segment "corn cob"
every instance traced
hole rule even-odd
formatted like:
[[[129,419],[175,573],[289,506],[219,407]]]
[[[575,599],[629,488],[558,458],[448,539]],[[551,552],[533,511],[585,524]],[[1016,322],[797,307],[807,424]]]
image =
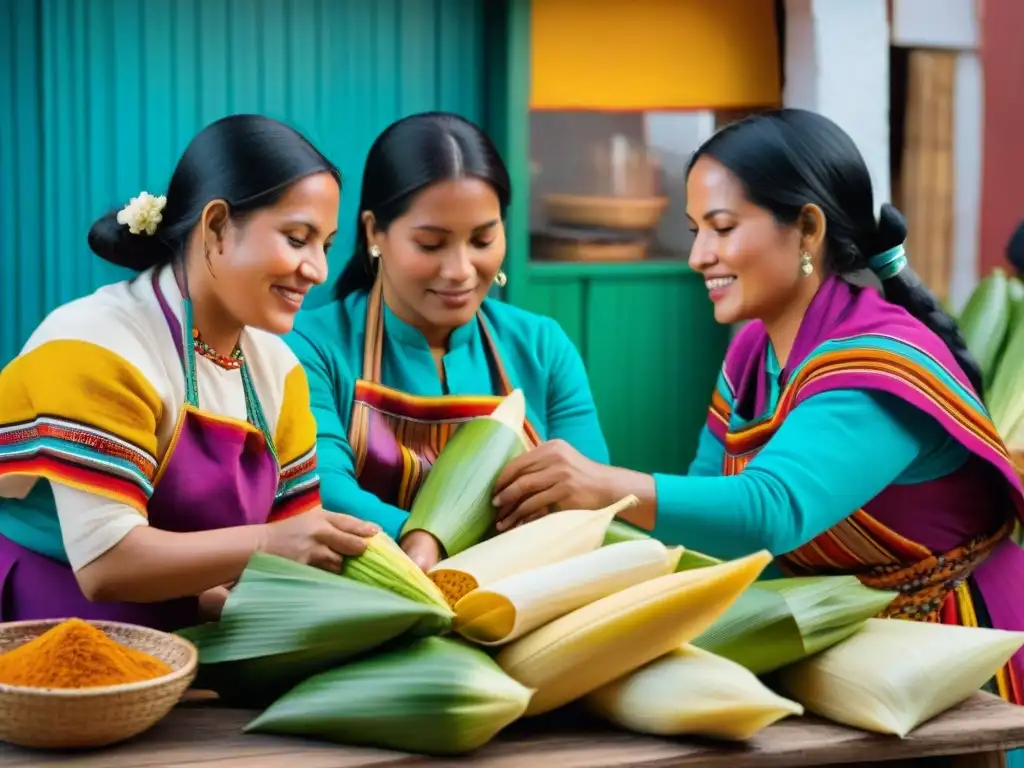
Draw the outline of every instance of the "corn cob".
[[[766,550],[746,557],[714,566],[671,574],[638,584],[592,603],[557,619],[503,648],[496,657],[501,667],[514,678],[536,691],[525,714],[538,715],[574,701],[684,644],[710,626],[756,578],[772,559]]]
[[[344,559],[342,575],[372,586],[390,590],[409,599],[436,607],[440,616],[449,624],[453,616],[445,597],[433,582],[385,532],[381,531],[367,540],[367,547],[362,555]]]
[[[521,390],[515,390],[503,400],[489,416],[472,419],[458,428],[436,459],[414,500],[408,517],[402,529],[402,536],[416,530],[427,531],[437,538],[447,556],[453,556],[481,540],[493,529],[496,514],[492,503],[495,482],[506,464],[525,450],[523,427],[525,420],[525,401]]]
[[[345,744],[364,745],[434,755],[456,755],[479,748],[523,714],[532,692],[506,675],[485,653],[448,638],[428,638],[375,656],[359,660],[308,679],[278,700],[246,727],[245,731],[308,736]]]
[[[653,538],[650,534],[630,524],[620,520],[613,520],[608,527],[602,547],[624,542],[631,541],[649,540]],[[677,565],[676,570],[680,571],[720,564],[722,561],[694,550],[684,549]]]
[[[769,725],[791,715],[803,715],[803,707],[772,692],[750,671],[735,663],[706,651],[686,645],[593,692],[586,697],[585,704],[590,711],[622,727],[637,732],[663,736],[691,735],[735,741],[747,740]]]
[[[893,619],[871,619],[854,635],[820,654],[784,668],[778,672],[778,682],[782,689],[809,711],[839,723],[874,732],[904,737],[924,722],[972,696],[995,674],[1024,643],[1024,633]]]
[[[603,540],[608,524],[619,512],[638,503],[637,497],[629,496],[602,510],[567,510],[551,514],[491,538],[437,564],[429,573],[453,607],[464,595],[476,589],[512,575],[560,561],[598,548]]]
[[[625,542],[597,549],[568,559],[516,574],[470,592],[456,603],[454,629],[466,638],[483,645],[505,644],[561,616],[614,593],[648,580],[672,573],[681,553],[681,547],[670,550],[654,539]]]

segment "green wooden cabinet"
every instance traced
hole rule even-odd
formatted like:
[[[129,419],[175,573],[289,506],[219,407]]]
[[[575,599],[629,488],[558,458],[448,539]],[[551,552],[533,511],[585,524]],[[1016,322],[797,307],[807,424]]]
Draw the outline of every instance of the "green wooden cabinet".
[[[587,368],[597,407],[614,463],[639,470],[683,473],[692,459],[730,333],[728,327],[716,325],[702,280],[681,261],[653,262],[629,264],[529,264],[529,289],[520,293],[522,306],[556,318],[576,344]]]

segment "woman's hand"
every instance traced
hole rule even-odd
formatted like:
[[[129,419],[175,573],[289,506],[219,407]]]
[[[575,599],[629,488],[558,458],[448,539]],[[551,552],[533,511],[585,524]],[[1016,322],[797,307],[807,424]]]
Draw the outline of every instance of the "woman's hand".
[[[230,590],[233,584],[220,586],[207,590],[199,595],[199,611],[200,619],[205,622],[218,621],[221,616],[225,602],[228,598]]]
[[[402,537],[400,545],[406,553],[425,573],[438,563],[441,558],[441,547],[439,542],[432,534],[422,530],[416,530]]]
[[[288,519],[266,525],[259,550],[340,574],[343,558],[361,555],[366,549],[365,539],[379,533],[380,527],[345,514],[329,512],[320,507]]]
[[[496,481],[494,503],[497,508],[497,529],[503,531],[527,523],[559,509],[599,509],[613,503],[629,492],[618,495],[613,481],[615,470],[587,459],[563,440],[551,440],[525,453],[508,463]]]

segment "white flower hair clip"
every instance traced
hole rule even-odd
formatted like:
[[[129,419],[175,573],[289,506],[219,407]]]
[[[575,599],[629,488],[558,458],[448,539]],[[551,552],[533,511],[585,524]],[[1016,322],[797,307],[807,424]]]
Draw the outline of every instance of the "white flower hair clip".
[[[143,191],[136,197],[132,197],[130,203],[117,213],[117,220],[119,224],[128,226],[131,234],[136,235],[144,233],[151,236],[156,232],[157,227],[162,220],[162,212],[166,203],[166,196],[157,197]]]

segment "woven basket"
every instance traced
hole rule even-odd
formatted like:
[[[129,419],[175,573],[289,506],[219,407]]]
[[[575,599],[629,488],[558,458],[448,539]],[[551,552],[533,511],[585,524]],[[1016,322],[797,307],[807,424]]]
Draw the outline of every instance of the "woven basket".
[[[172,673],[156,679],[135,683],[85,689],[41,689],[0,685],[0,740],[24,747],[59,749],[100,747],[122,741],[149,729],[169,713],[191,684],[196,674],[198,655],[196,648],[187,640],[156,630],[116,622],[89,621],[115,641],[164,661],[173,669]],[[0,624],[0,653],[9,651],[33,639],[63,621],[63,619]]]

